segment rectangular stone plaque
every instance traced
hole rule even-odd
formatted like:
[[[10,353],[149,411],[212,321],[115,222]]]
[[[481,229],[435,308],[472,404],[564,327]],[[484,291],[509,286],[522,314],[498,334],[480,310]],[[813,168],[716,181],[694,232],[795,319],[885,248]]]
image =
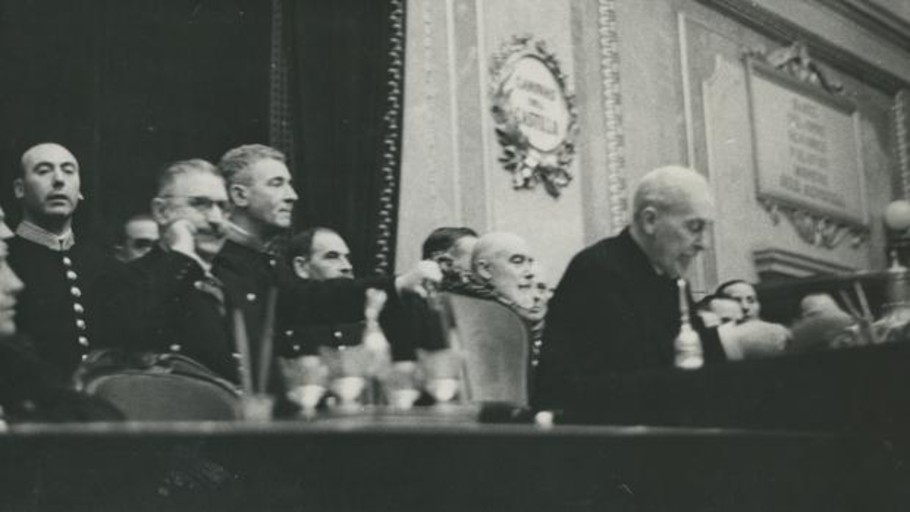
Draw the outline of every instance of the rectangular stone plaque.
[[[798,80],[753,59],[747,59],[756,166],[757,189],[759,197],[854,225],[867,225],[868,219],[865,204],[864,180],[858,129],[858,114],[855,105],[847,99],[830,94],[818,87]]]

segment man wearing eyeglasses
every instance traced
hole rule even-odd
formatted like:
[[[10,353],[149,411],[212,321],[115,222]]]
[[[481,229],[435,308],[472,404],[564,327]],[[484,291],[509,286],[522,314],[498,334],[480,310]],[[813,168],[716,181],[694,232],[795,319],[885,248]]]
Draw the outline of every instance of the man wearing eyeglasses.
[[[97,316],[90,306],[97,278],[117,262],[105,251],[89,242],[76,238],[72,225],[73,216],[82,198],[79,163],[68,149],[57,143],[42,143],[29,148],[21,157],[21,174],[14,181],[14,192],[22,207],[22,220],[16,230],[16,236],[9,241],[9,260],[27,286],[19,298],[18,314],[20,330],[32,339],[38,355],[59,378],[67,379],[92,347]]]
[[[146,254],[104,278],[97,309],[104,315],[99,327],[99,345],[108,348],[119,348],[138,352],[175,353],[187,356],[201,363],[222,377],[237,381],[238,362],[227,315],[230,299],[222,284],[212,273],[212,262],[226,241],[226,223],[227,196],[223,179],[215,166],[201,158],[171,163],[159,175],[157,195],[151,202],[151,213],[162,235]]]

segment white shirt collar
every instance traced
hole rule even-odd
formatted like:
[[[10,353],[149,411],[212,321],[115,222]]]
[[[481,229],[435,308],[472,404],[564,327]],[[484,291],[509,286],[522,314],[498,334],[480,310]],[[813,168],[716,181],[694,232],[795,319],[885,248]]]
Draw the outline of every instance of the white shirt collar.
[[[53,251],[60,252],[66,251],[72,248],[75,243],[75,235],[70,227],[63,235],[54,234],[28,221],[22,221],[17,227],[16,234],[22,238],[45,247]]]

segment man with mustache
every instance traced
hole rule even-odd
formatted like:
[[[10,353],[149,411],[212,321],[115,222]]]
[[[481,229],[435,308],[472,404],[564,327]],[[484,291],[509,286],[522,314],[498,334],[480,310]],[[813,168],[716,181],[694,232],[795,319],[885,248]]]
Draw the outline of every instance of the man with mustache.
[[[547,317],[534,401],[539,407],[584,409],[598,402],[605,407],[610,395],[612,377],[636,371],[674,367],[674,340],[680,328],[681,318],[677,282],[698,254],[707,247],[708,229],[715,213],[711,187],[702,175],[689,168],[670,166],[651,171],[642,178],[633,196],[633,218],[631,224],[617,236],[605,239],[583,250],[573,258],[554,294]],[[777,336],[779,332],[755,332],[762,329],[729,324],[715,329],[706,329],[690,301],[689,320],[700,335],[704,361],[709,364],[742,357],[740,340],[748,336]]]
[[[80,239],[78,243],[72,228],[72,219],[81,199],[79,163],[68,149],[56,143],[41,143],[25,151],[21,159],[21,175],[14,180],[14,192],[22,207],[22,220],[16,230],[16,236],[9,241],[9,260],[27,286],[21,295],[18,310],[20,330],[28,334],[34,343],[38,356],[52,368],[59,378],[68,379],[93,345],[96,317],[90,307],[95,290],[95,282],[99,275],[117,262],[104,250]]]
[[[237,362],[227,314],[229,300],[222,285],[212,273],[212,262],[226,241],[225,226],[228,201],[223,179],[215,166],[205,160],[193,159],[175,162],[165,167],[159,175],[157,193],[151,204],[152,215],[159,227],[160,239],[149,252],[104,278],[97,308],[103,316],[99,326],[99,345],[141,352],[174,352],[193,358],[224,378],[236,381],[238,377]]]

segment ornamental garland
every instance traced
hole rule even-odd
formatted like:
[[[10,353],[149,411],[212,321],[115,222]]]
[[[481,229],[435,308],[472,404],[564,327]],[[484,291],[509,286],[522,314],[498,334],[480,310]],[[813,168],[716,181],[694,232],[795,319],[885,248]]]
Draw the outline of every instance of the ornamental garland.
[[[490,92],[496,137],[503,150],[498,160],[513,176],[513,188],[518,189],[534,189],[538,183],[543,185],[548,194],[555,198],[559,196],[562,188],[566,187],[574,177],[568,169],[575,155],[578,126],[578,114],[574,92],[570,90],[568,78],[561,70],[559,61],[544,41],[535,39],[530,35],[514,36],[502,46],[492,58],[490,68],[491,83]],[[522,118],[510,102],[511,91],[507,90],[506,86],[518,62],[528,58],[536,59],[551,73],[568,114],[568,122],[563,139],[555,148],[543,150],[534,146],[522,128]]]

